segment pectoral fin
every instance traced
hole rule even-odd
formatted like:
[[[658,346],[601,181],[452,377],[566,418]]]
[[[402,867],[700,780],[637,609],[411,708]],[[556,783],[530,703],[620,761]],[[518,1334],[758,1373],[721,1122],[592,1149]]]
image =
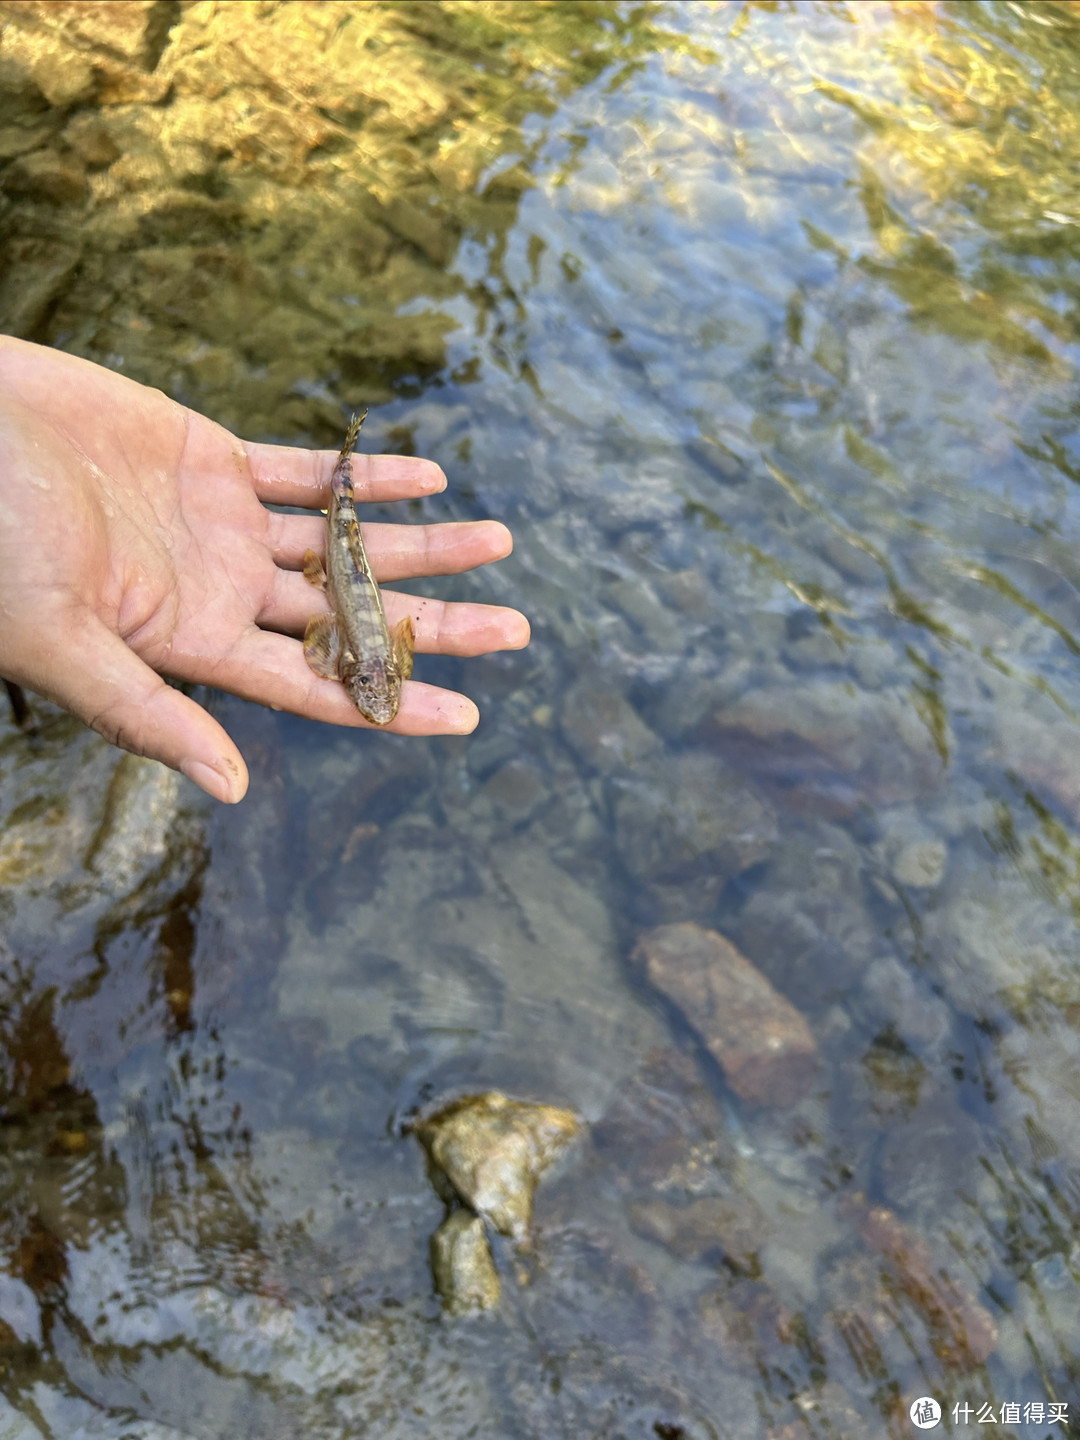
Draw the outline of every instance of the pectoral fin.
[[[402,679],[410,679],[412,672],[415,637],[412,617],[407,615],[395,625],[391,637],[391,656],[393,663]]]
[[[312,616],[307,625],[303,645],[305,658],[312,671],[321,678],[338,679],[338,661],[340,646],[340,639],[335,617],[330,613]]]
[[[327,577],[323,562],[319,556],[313,550],[307,549],[303,558],[303,574],[306,581],[317,588],[325,589]]]

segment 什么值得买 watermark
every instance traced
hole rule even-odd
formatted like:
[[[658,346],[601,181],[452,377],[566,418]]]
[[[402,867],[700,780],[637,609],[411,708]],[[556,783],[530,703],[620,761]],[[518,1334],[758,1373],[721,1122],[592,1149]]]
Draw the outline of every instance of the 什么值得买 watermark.
[[[997,1406],[990,1402],[973,1405],[961,1400],[952,1406],[952,1420],[955,1425],[972,1423],[985,1424],[1054,1424],[1069,1425],[1068,1404],[1064,1402],[1004,1402]],[[910,1420],[918,1429],[934,1429],[942,1420],[942,1406],[934,1397],[924,1396],[914,1400],[909,1409]]]

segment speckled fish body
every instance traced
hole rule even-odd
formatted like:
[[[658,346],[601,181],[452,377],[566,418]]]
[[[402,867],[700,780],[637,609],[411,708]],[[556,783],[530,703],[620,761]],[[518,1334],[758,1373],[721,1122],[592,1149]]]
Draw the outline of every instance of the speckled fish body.
[[[380,591],[371,571],[355,509],[350,457],[367,411],[352,420],[331,478],[331,496],[327,516],[326,567],[312,550],[304,555],[304,574],[311,584],[325,588],[331,613],[314,616],[308,623],[304,641],[305,658],[316,675],[341,680],[360,713],[374,725],[388,725],[398,713],[403,681],[412,674],[413,632],[411,617],[406,617],[390,632],[386,620]]]

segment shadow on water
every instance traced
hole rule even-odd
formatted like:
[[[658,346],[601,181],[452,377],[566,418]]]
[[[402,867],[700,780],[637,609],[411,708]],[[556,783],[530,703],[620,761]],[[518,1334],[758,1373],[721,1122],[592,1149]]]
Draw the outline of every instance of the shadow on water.
[[[394,519],[498,517],[514,524],[515,559],[432,588],[456,598],[519,604],[534,622],[530,650],[480,662],[424,659],[422,677],[476,694],[484,721],[464,742],[337,733],[219,696],[204,697],[245,749],[253,787],[238,811],[213,813],[169,771],[114,751],[36,698],[31,729],[0,729],[0,1254],[0,1429],[15,1440],[386,1435],[685,1437],[911,1434],[911,1401],[935,1394],[947,1429],[1076,1426],[1080,1194],[1080,733],[1076,356],[1080,19],[1068,4],[653,5],[472,3],[47,5],[0,0],[0,326],[126,371],[250,437],[330,446],[360,401],[376,446],[438,459],[451,488]],[[449,1321],[433,1293],[427,1245],[444,1212],[402,1118],[442,1096],[491,1088],[573,1109],[587,1133],[538,1191],[533,1251],[492,1238],[503,1297],[495,1314]]]

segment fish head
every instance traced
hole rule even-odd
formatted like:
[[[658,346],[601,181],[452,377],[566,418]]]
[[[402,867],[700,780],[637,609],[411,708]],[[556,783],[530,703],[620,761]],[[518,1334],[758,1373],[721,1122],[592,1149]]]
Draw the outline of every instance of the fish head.
[[[401,679],[382,663],[361,661],[343,665],[341,678],[356,708],[371,723],[379,726],[389,724],[395,717],[399,708],[401,692]]]

